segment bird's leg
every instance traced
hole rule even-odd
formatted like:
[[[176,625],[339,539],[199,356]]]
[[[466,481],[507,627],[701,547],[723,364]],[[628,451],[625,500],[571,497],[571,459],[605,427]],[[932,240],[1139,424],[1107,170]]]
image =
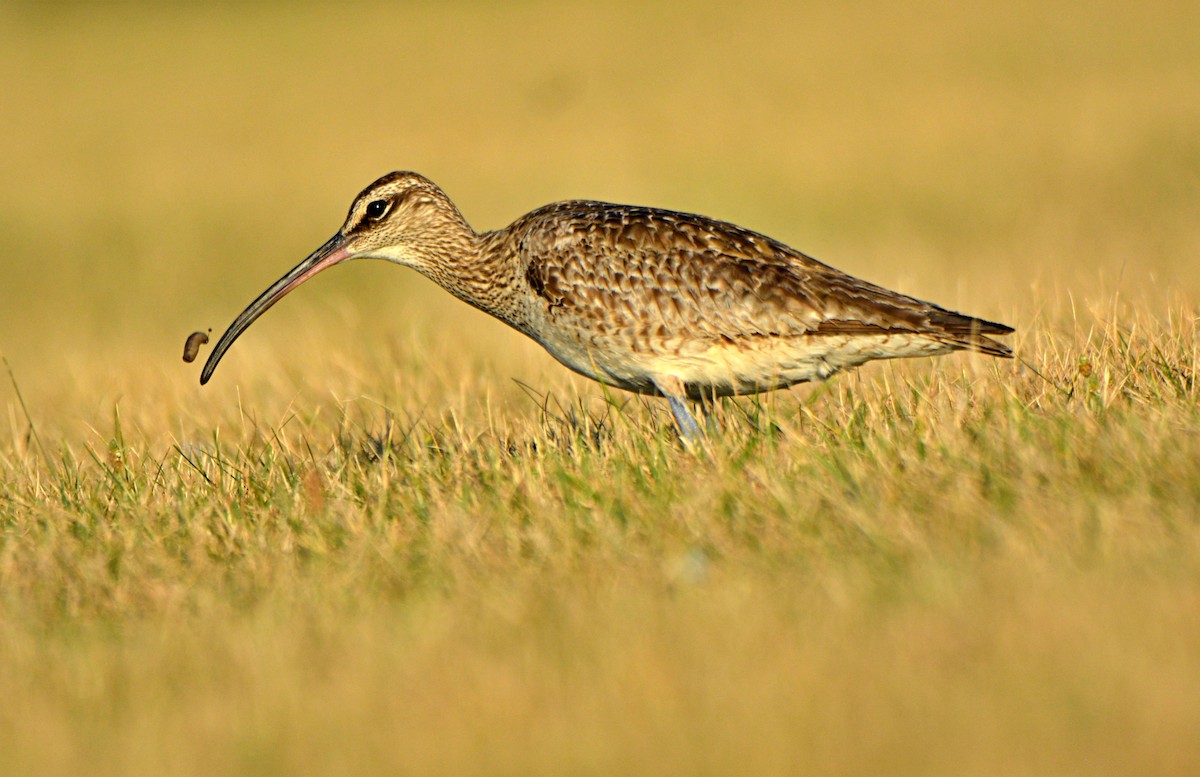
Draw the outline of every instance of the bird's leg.
[[[673,377],[665,377],[660,379],[655,379],[654,382],[660,393],[667,398],[680,434],[685,443],[692,445],[701,443],[705,437],[701,428],[687,407],[685,390],[682,381]]]
[[[689,443],[699,443],[704,437],[704,433],[687,407],[686,402],[682,399],[672,396],[668,398],[670,407],[682,438]]]
[[[705,392],[701,397],[699,401],[699,406],[704,419],[706,431],[709,436],[714,436],[719,433],[720,427],[716,412],[718,400],[714,394]]]

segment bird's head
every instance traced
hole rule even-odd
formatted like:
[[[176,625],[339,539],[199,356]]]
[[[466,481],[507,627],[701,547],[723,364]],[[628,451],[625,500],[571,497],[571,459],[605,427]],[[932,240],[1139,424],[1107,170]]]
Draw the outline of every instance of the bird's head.
[[[201,384],[207,383],[223,355],[244,330],[281,298],[318,273],[347,260],[365,258],[383,259],[414,268],[435,279],[446,276],[446,258],[467,249],[475,234],[448,196],[433,182],[414,172],[393,172],[375,181],[356,197],[341,229],[324,244],[267,289],[237,317],[216,344],[202,371]]]
[[[454,204],[436,184],[421,175],[411,172],[394,172],[379,179],[361,192],[355,199],[339,234],[341,242],[338,250],[345,251],[345,258],[372,258],[383,259],[421,270],[428,270],[447,251],[462,247],[450,244],[460,240],[465,221]]]

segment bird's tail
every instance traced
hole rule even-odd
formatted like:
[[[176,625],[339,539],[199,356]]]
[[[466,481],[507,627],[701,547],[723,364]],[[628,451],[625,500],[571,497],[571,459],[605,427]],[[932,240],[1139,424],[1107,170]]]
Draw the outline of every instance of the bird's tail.
[[[993,339],[987,335],[1007,335],[1015,331],[1013,327],[944,310],[940,310],[930,316],[930,322],[940,330],[937,336],[940,341],[957,348],[974,351],[1002,358],[1012,358],[1013,353],[1010,347]]]

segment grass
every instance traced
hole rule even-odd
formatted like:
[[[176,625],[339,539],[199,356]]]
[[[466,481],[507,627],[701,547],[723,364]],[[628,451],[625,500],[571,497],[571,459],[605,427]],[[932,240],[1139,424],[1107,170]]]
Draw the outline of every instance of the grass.
[[[965,8],[947,4],[682,9],[657,3],[600,10],[534,1],[495,11],[477,4],[277,10],[161,4],[6,8],[0,74],[12,102],[0,186],[0,355],[0,774],[728,774],[1194,774],[1200,765],[1200,461],[1200,272],[1197,9],[1185,4]],[[223,324],[271,280],[329,236],[355,190],[394,167],[416,168],[440,181],[481,229],[561,196],[592,196],[703,211],[761,229],[874,281],[1018,327],[1016,363],[967,356],[870,366],[826,384],[723,403],[720,434],[703,456],[683,450],[663,403],[604,391],[565,372],[531,344],[406,273],[383,265],[348,266],[290,297],[236,344],[209,387],[177,359],[187,331]]]

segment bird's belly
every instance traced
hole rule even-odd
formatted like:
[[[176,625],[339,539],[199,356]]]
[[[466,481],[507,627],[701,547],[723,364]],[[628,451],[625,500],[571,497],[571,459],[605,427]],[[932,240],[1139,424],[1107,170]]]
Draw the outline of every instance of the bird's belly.
[[[566,338],[538,339],[557,360],[578,373],[611,386],[646,394],[659,394],[658,383],[665,378],[681,380],[690,398],[751,394],[790,386],[798,383],[824,380],[842,370],[852,368],[874,359],[931,355],[948,352],[949,348],[920,335],[838,336],[814,335],[749,337],[736,340],[669,340],[636,349],[601,339]]]

